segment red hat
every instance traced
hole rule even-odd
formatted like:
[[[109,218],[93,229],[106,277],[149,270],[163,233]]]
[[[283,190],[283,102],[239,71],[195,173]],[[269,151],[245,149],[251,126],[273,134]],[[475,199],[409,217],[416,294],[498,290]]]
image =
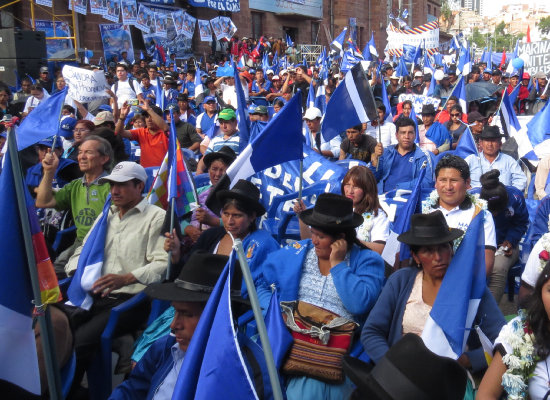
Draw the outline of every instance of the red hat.
[[[526,79],[530,79],[530,77],[529,73],[525,72],[524,74],[523,72],[522,80]]]

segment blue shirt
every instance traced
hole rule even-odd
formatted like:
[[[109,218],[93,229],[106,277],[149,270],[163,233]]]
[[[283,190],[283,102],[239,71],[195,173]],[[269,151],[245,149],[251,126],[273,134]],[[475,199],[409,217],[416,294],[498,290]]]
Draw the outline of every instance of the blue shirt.
[[[195,86],[194,82],[190,81],[185,83],[185,89],[189,90],[188,91],[188,96],[190,97],[194,97],[195,95]]]
[[[384,183],[383,191],[386,192],[395,189],[398,183],[408,180],[410,173],[411,164],[414,161],[413,156],[414,150],[402,155],[397,151],[391,167],[391,171],[387,179]]]
[[[489,162],[481,152],[479,157],[473,154],[466,157],[465,160],[468,164],[470,169],[471,185],[473,188],[477,187],[481,187],[480,178],[481,175],[491,170],[496,169],[500,171],[499,181],[506,186],[512,186],[522,191],[525,189],[527,183],[527,179],[520,166],[516,160],[510,156],[500,152],[493,162]]]
[[[178,343],[175,343],[171,348],[171,354],[173,361],[173,366],[164,380],[158,387],[156,392],[153,397],[154,400],[171,400],[177,380],[184,358],[185,352],[180,349]]]
[[[140,86],[142,93],[143,97],[146,99],[155,99],[156,97],[155,88],[156,87],[151,84],[147,90],[144,86]]]
[[[261,89],[260,88],[256,80],[254,80],[252,84],[251,91],[252,92],[260,92],[262,88],[263,91],[264,90],[270,91],[269,90],[271,86],[271,82],[267,80],[265,80],[261,87]]]
[[[217,113],[216,113],[211,117],[209,117],[207,113],[203,112],[197,117],[196,122],[196,128],[201,129],[203,134],[207,132],[212,126],[215,122],[217,118]]]

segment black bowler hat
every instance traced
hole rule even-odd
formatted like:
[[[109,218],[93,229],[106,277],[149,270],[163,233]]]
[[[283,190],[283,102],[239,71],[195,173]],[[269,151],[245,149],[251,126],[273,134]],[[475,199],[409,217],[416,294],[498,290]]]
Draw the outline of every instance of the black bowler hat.
[[[421,114],[424,115],[436,114],[436,111],[433,104],[424,104],[422,108]]]
[[[299,217],[305,224],[322,229],[324,228],[332,230],[339,229],[355,228],[363,223],[363,216],[353,212],[353,204],[352,200],[340,195],[329,193],[322,193],[317,199],[315,206],[300,213]]]
[[[481,135],[480,133],[479,139],[498,139],[503,137],[504,135],[501,134],[499,128],[496,126],[485,125],[483,129]]]
[[[229,257],[222,255],[214,254],[198,250],[193,253],[183,268],[177,279],[173,282],[149,284],[145,289],[145,293],[150,297],[168,301],[185,302],[200,302],[207,301],[228,261]],[[238,266],[236,265],[231,283],[232,285],[231,295],[234,300],[244,301],[241,297],[241,291],[242,275]]]
[[[227,146],[223,146],[220,150],[216,152],[212,152],[208,153],[204,156],[203,161],[208,170],[211,164],[215,159],[223,159],[226,165],[230,165],[236,158],[236,154],[231,148]]]
[[[221,190],[216,193],[216,197],[222,206],[226,199],[236,199],[241,201],[256,212],[256,216],[258,217],[264,214],[266,210],[260,202],[260,191],[254,184],[248,181],[241,179],[234,186],[231,190]]]
[[[456,361],[450,358],[439,356],[427,349],[422,339],[413,333],[408,333],[392,347],[388,351],[380,361],[374,366],[367,364],[360,360],[348,356],[344,356],[343,369],[347,376],[356,384],[359,394],[358,398],[373,400],[460,400],[464,397],[467,379],[467,373]]]
[[[408,231],[399,235],[397,240],[408,245],[423,246],[427,246],[448,243],[458,238],[465,233],[461,230],[449,227],[442,212],[439,210],[428,214],[413,214],[411,218],[411,226]]]

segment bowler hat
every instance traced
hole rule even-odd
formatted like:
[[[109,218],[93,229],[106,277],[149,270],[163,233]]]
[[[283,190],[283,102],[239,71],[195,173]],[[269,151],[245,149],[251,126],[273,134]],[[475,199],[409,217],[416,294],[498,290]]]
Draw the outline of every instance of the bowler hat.
[[[463,399],[465,393],[467,378],[466,370],[459,365],[455,360],[437,355],[429,350],[420,337],[412,333],[407,333],[382,357],[374,367],[350,356],[344,356],[343,367],[344,371],[356,386],[361,398],[373,400],[458,400]]]
[[[314,227],[325,228],[332,230],[339,229],[355,228],[363,223],[363,216],[353,212],[353,204],[352,200],[340,195],[329,193],[322,193],[318,198],[314,207],[306,210],[300,213],[299,218],[306,224]]]
[[[479,139],[497,139],[502,137],[505,136],[501,134],[499,128],[496,126],[485,125],[483,129],[481,135],[480,133]]]
[[[433,104],[424,104],[422,108],[421,114],[424,115],[436,114],[436,111]]]
[[[464,232],[461,230],[449,227],[442,212],[438,210],[428,214],[412,214],[410,228],[407,232],[398,235],[397,240],[408,245],[421,246],[428,246],[442,244],[450,242],[462,236]]]
[[[156,283],[148,285],[145,289],[145,293],[150,297],[168,301],[185,302],[200,302],[207,301],[215,286],[228,260],[227,256],[209,253],[201,250],[197,250],[192,254],[182,269],[178,277],[174,282]],[[232,285],[231,295],[234,300],[242,300],[240,296],[240,288],[242,281],[240,272],[240,268],[235,268],[235,272],[232,280]]]
[[[230,190],[221,190],[216,193],[217,200],[222,204],[228,199],[236,199],[243,202],[255,212],[258,217],[264,214],[266,210],[259,200],[260,198],[260,191],[254,184],[241,178]]]
[[[220,158],[223,159],[226,164],[229,165],[236,159],[236,155],[234,151],[228,146],[223,146],[220,150],[216,152],[212,152],[208,153],[204,156],[203,161],[205,165],[208,169],[213,161]]]

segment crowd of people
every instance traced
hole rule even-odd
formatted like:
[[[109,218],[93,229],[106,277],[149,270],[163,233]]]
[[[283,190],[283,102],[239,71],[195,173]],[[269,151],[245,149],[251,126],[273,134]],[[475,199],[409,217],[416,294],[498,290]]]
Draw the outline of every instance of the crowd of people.
[[[510,148],[497,113],[503,93],[520,88],[514,107],[517,114],[537,115],[548,102],[548,79],[545,74],[507,73],[478,62],[464,79],[468,85],[486,81],[495,87],[489,97],[469,102],[465,110],[452,92],[460,76],[455,65],[436,66],[434,87],[430,92],[432,77],[419,65],[412,66],[410,76],[397,76],[392,62],[374,63],[365,71],[376,101],[378,119],[341,128],[340,135],[326,141],[321,131],[326,106],[346,75],[334,63],[327,75],[314,63],[305,64],[297,50],[280,39],[262,39],[259,48],[248,38],[230,41],[226,53],[236,64],[188,61],[181,66],[144,59],[130,65],[123,61],[106,65],[107,99],[83,104],[67,96],[57,135],[19,152],[27,187],[35,200],[59,280],[72,276],[71,288],[82,285],[81,303],[75,305],[70,289],[66,295],[72,304],[60,303],[51,309],[59,360],[63,366],[74,350],[77,361],[70,398],[87,398],[88,391],[81,382],[97,351],[111,310],[141,292],[172,303],[145,332],[129,355],[122,352],[116,369],[127,377],[111,394],[111,399],[170,399],[203,309],[233,249],[234,239],[241,239],[262,308],[266,312],[274,292],[279,296],[286,324],[294,339],[280,370],[287,399],[406,398],[475,398],[496,400],[503,394],[541,399],[548,395],[550,340],[548,224],[550,201],[546,191],[550,154],[535,163],[518,158],[517,148]],[[328,163],[350,159],[357,160],[340,183],[340,193],[318,193],[313,208],[296,198],[293,210],[299,218],[300,240],[280,244],[261,225],[266,209],[257,185],[241,179],[230,189],[219,182],[241,151],[237,112],[244,106],[250,119],[250,140],[257,136],[299,90],[302,94],[304,141]],[[465,349],[455,362],[435,355],[410,336],[421,337],[448,270],[471,222],[480,214],[483,220],[485,289],[475,316],[463,329],[468,333]],[[200,207],[176,222],[173,232],[165,227],[166,212],[144,198],[151,183],[148,175],[161,165],[168,151],[171,121],[180,146],[195,177],[206,173],[208,183],[197,189]],[[27,118],[40,103],[66,86],[61,72],[43,67],[38,78],[23,78],[17,92],[0,82],[0,116],[2,129]],[[419,184],[425,194],[421,213],[412,215],[409,228],[396,239],[410,248],[410,258],[389,264],[382,257],[395,217],[385,205],[385,194],[414,189]],[[239,330],[236,336],[257,393],[267,399],[272,395],[259,344]],[[522,251],[527,260],[521,280],[518,316],[507,324],[499,305],[506,289],[509,270],[520,261]],[[102,267],[93,274],[82,274],[81,257],[101,227],[106,228]],[[116,336],[144,330],[150,311],[150,301],[120,315]],[[326,343],[322,347],[304,321],[324,322],[326,329],[348,339],[340,353]],[[237,273],[232,292],[234,318],[249,307],[247,287]],[[440,103],[423,105],[417,118],[412,100],[399,101],[400,94],[430,94]],[[478,153],[463,158],[452,153],[470,131]],[[52,247],[56,233],[74,224],[76,236],[61,249]],[[284,68],[261,68],[261,53],[288,57]],[[526,201],[528,181],[535,179],[535,199],[541,200],[535,216],[530,216]],[[424,356],[433,381],[428,387],[413,365]],[[495,346],[490,366],[475,327],[479,328]],[[308,92],[323,87],[325,92],[317,108],[307,102]],[[370,366],[343,356],[349,353],[370,359]],[[303,346],[296,334],[309,335],[314,347]],[[43,391],[47,389],[44,361],[40,360]],[[397,364],[401,372],[394,383],[389,377]],[[234,71],[243,55],[249,62],[239,67],[236,81]],[[241,85],[247,105],[238,104]],[[102,65],[80,65],[85,69],[102,70]],[[4,145],[7,132],[1,132],[0,147]]]

